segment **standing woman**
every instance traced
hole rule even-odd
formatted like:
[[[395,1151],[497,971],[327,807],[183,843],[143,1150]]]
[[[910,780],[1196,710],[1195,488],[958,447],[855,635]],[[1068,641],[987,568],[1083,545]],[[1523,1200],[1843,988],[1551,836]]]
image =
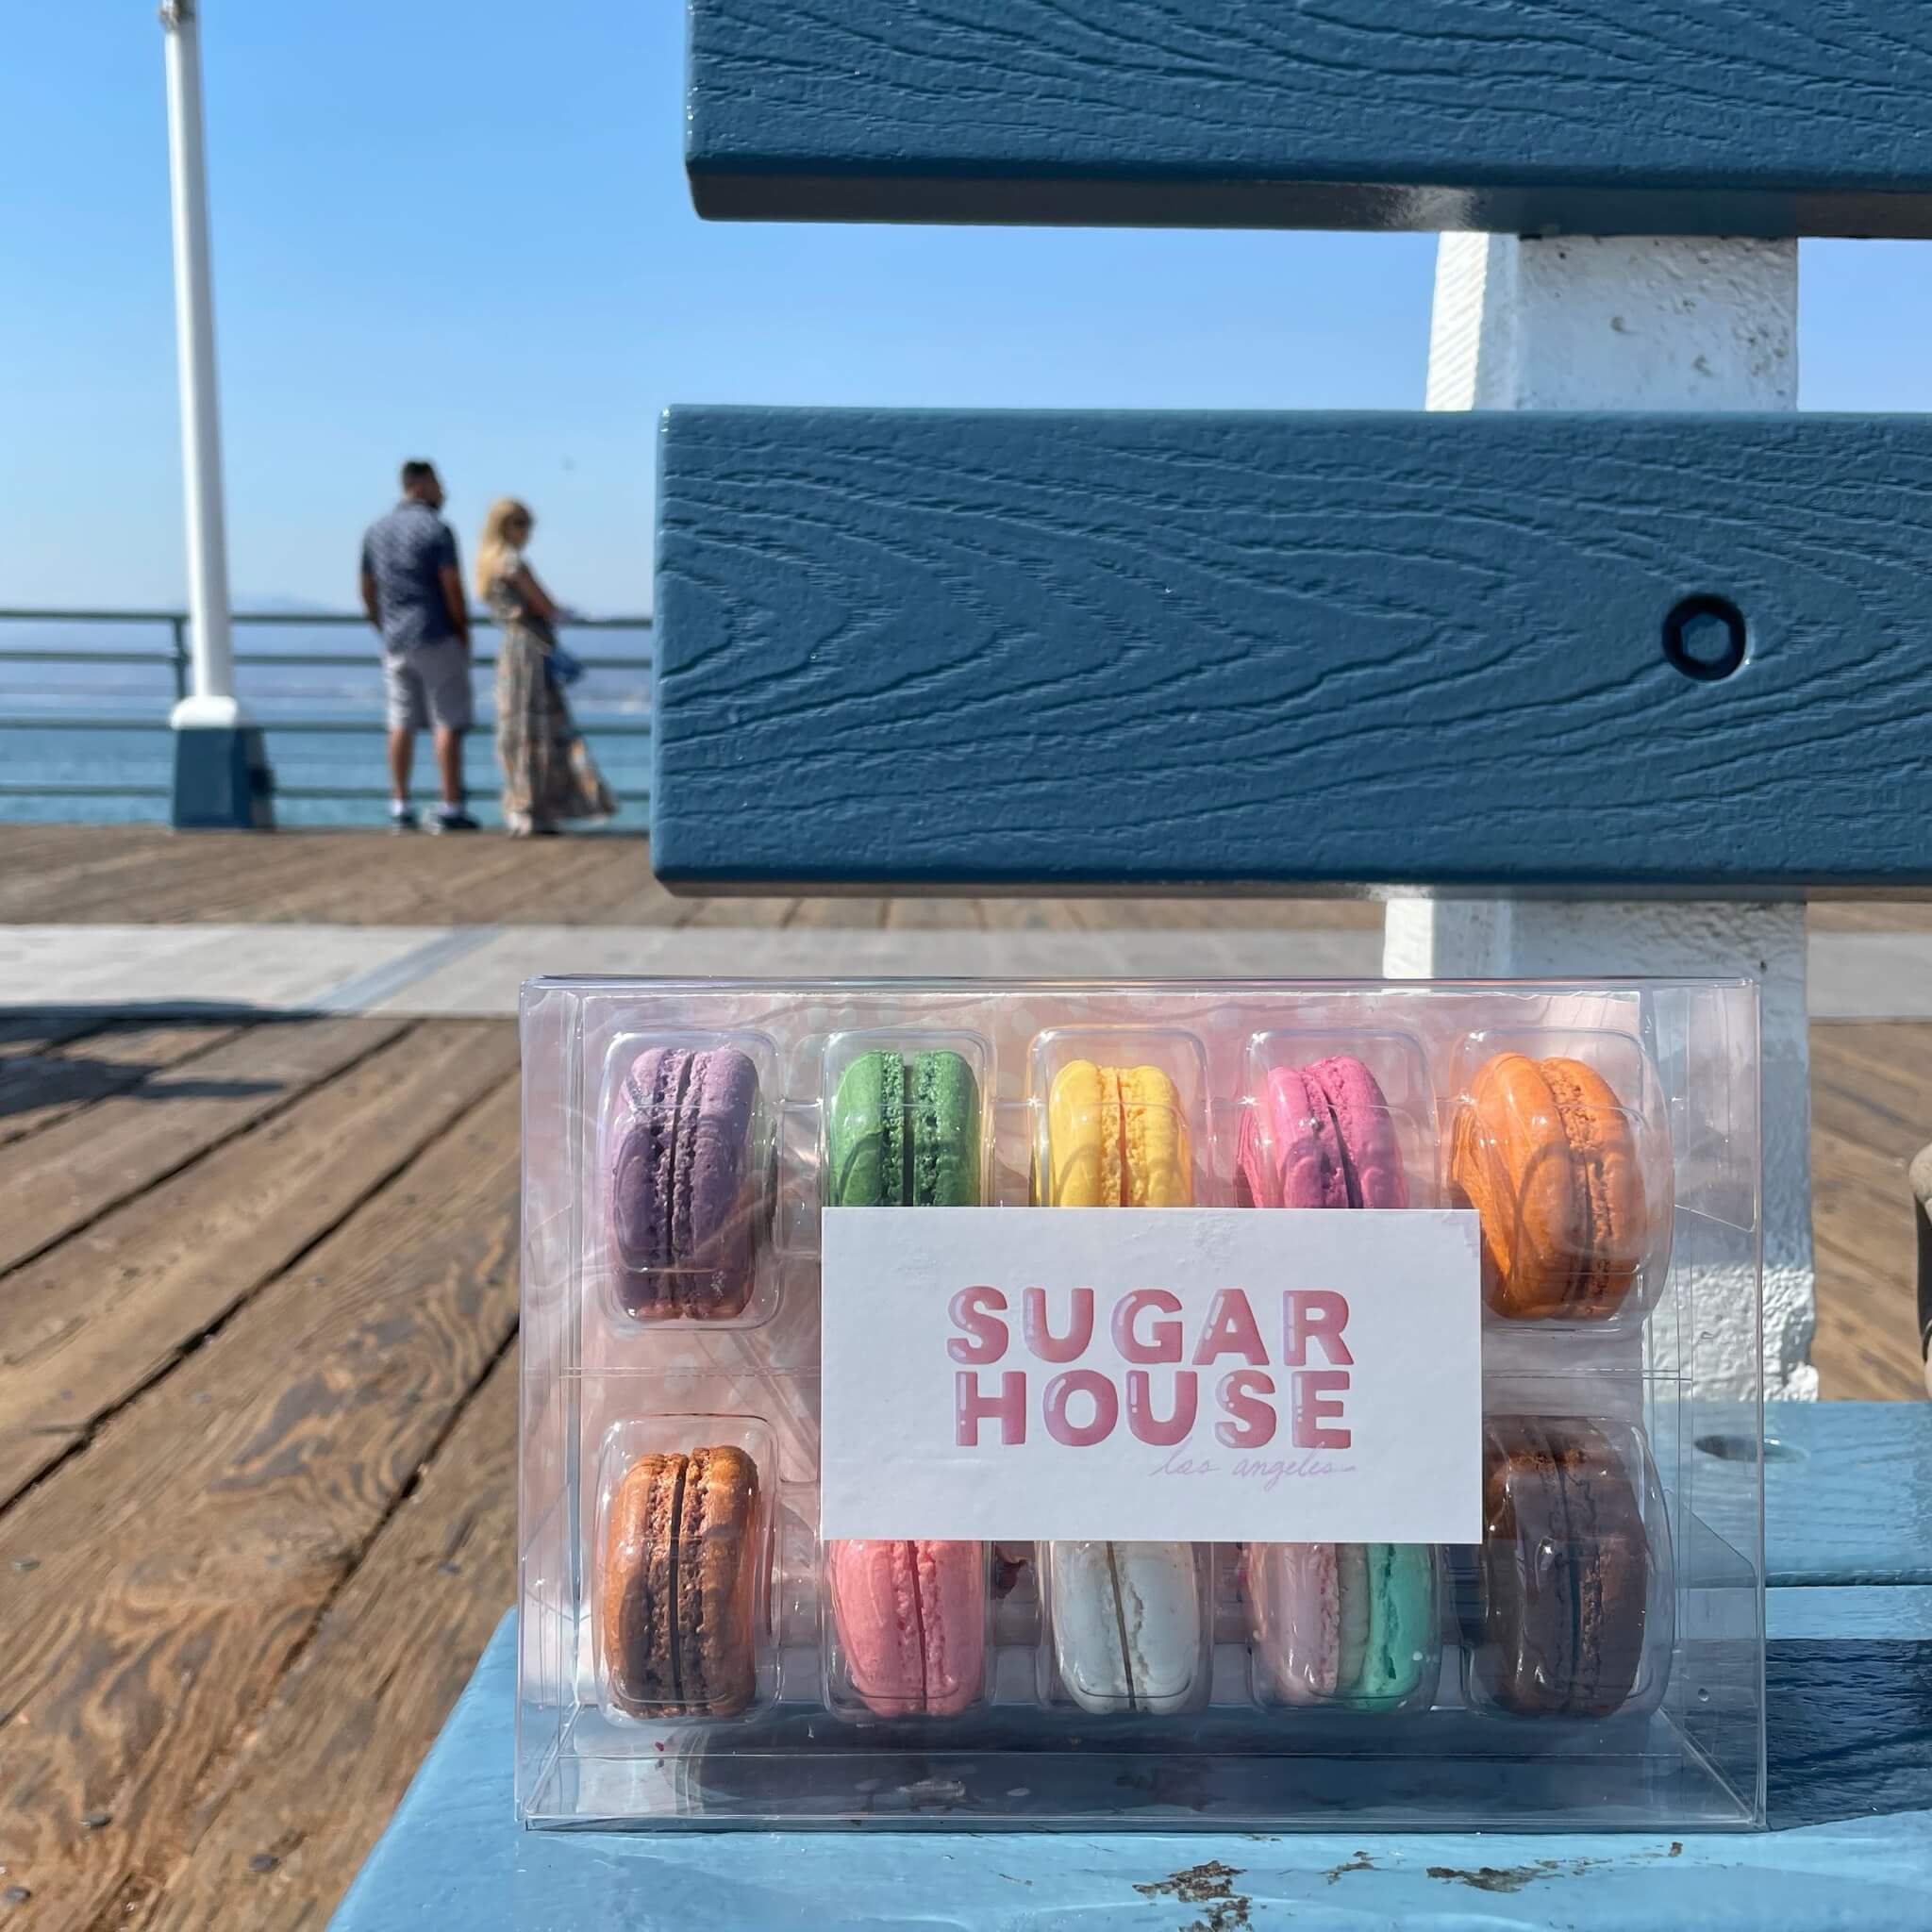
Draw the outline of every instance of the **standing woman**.
[[[617,799],[603,780],[573,722],[560,682],[551,664],[559,608],[534,575],[522,554],[535,525],[530,510],[518,500],[503,497],[491,506],[475,561],[477,586],[502,629],[496,670],[497,749],[504,782],[502,801],[506,827],[512,836],[555,835],[566,820],[609,817],[617,808]]]

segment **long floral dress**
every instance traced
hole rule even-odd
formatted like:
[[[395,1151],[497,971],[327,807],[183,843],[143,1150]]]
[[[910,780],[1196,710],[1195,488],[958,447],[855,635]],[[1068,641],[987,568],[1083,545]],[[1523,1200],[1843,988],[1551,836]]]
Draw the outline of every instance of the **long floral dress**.
[[[502,629],[496,668],[497,751],[503,775],[502,806],[507,828],[516,835],[553,829],[563,821],[608,817],[617,810],[618,801],[600,774],[587,746],[575,726],[563,691],[548,675],[545,662],[556,642],[551,626],[527,609],[516,580],[524,568],[521,554],[508,551],[491,583],[488,602]]]

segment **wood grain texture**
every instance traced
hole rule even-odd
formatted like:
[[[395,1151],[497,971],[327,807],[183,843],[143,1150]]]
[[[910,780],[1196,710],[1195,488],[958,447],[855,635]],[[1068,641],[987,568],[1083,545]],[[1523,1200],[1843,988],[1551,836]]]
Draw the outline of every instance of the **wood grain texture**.
[[[194,1794],[210,1788],[236,1741],[268,1707],[277,1683],[514,1330],[517,1091],[504,1085],[415,1160],[339,1229],[258,1293],[219,1333],[0,1517],[0,1572],[7,1579],[8,1641],[0,1657],[0,1865],[32,1894],[34,1932],[86,1932],[140,1916],[181,1855]],[[82,1821],[98,1810],[112,1823],[92,1830]]]
[[[416,1489],[376,1537],[261,1719],[197,1795],[188,1814],[184,1855],[149,1907],[125,1922],[130,1932],[320,1932],[428,1751],[487,1643],[515,1575],[516,1359],[513,1347],[491,1371]]]
[[[510,1026],[457,1022],[420,1025],[174,1175],[104,1216],[79,1235],[0,1280],[0,1506],[85,1441],[89,1432],[355,1208],[489,1091],[516,1074],[516,1038]]]
[[[0,1273],[4,1273],[189,1161],[392,1039],[406,1022],[358,1018],[271,1024],[238,1034],[181,1067],[163,1072],[23,1141],[7,1160],[10,1209],[0,1225]]]
[[[0,1079],[4,1079],[12,1061],[42,1056],[103,1025],[104,1020],[82,1017],[51,1015],[30,1010],[0,1011]]]
[[[1918,1350],[1915,1289],[1916,1249],[1907,1167],[1912,1156],[1932,1138],[1932,1023],[1820,1023],[1811,1028],[1813,1223],[1818,1277],[1818,1327],[1811,1353],[1824,1396],[1924,1401],[1924,1380]]]
[[[1766,1405],[1765,1530],[1768,1580],[1774,1586],[1840,1585],[1932,1586],[1932,1404],[1893,1402],[1776,1403]],[[1741,1434],[1749,1429],[1749,1417],[1728,1417],[1710,1405],[1694,1432],[1700,1437]]]
[[[0,1146],[55,1125],[94,1101],[138,1087],[158,1071],[186,1062],[234,1036],[233,1026],[159,1024],[152,1026],[123,1024],[93,1028],[34,1054],[10,1056],[0,1067]]]
[[[1932,19],[1910,0],[1360,0],[1270,7],[1241,0],[1114,0],[1100,8],[1050,0],[691,0],[687,162],[698,212],[710,217],[1639,233],[1924,235],[1932,231]]]
[[[415,1932],[425,1924],[474,1932],[665,1932],[696,1924],[723,1932],[794,1924],[884,1928],[908,1925],[908,1900],[943,1899],[943,1924],[972,1932],[1019,1925],[1289,1925],[1354,1932],[1364,1925],[1574,1927],[1582,1932],[1671,1932],[1694,1924],[1796,1932],[1922,1932],[1932,1876],[1932,1779],[1924,1745],[1931,1644],[1848,1636],[1772,1645],[1772,1831],[1757,1835],[1260,1834],[742,1834],[727,1847],[707,1834],[603,1835],[591,1848],[576,1835],[519,1832],[510,1815],[515,1624],[506,1618],[414,1786],[332,1923],[332,1932]],[[1206,1869],[1227,1876],[1218,1900],[1175,1882]]]
[[[653,852],[659,876],[681,888],[1376,884],[1759,893],[1827,884],[1920,890],[1932,883],[1931,652],[1925,648],[1924,557],[1932,505],[1932,419],[1509,414],[1195,415],[674,409],[662,442]],[[1682,598],[1728,596],[1750,625],[1751,661],[1720,682],[1687,678],[1663,657],[1663,620]]]
[[[1817,1586],[1771,1590],[1767,1594],[1767,1637],[1773,1641],[1825,1641],[1849,1638],[1866,1641],[1892,1642],[1906,1641],[1932,1642],[1932,1586]]]
[[[14,918],[32,924],[65,919],[57,862],[126,858],[140,883],[123,892],[117,917],[131,924],[192,924],[221,916],[268,924],[303,921],[357,925],[394,922],[432,925],[529,924],[680,926],[695,915],[697,897],[674,895],[651,874],[647,841],[600,835],[557,841],[491,841],[502,866],[479,874],[429,865],[435,841],[400,840],[362,831],[279,831],[270,840],[253,833],[175,835],[142,826],[0,824],[0,896],[16,891]],[[1035,897],[943,900],[959,929],[990,929],[1070,930],[1092,924],[1138,929],[1379,930],[1384,908],[1372,899],[1341,897],[1139,897],[1114,892],[1083,907]],[[1846,898],[1812,904],[1813,931],[1900,934],[1932,929],[1932,903]],[[11,1058],[37,1056],[108,1023],[109,1015],[29,1012],[0,1013],[0,1079]],[[884,922],[886,900],[844,894],[800,901],[788,925],[876,927]],[[182,863],[209,840],[224,848],[219,884]],[[297,858],[292,874],[279,860],[284,847]],[[49,833],[77,834],[54,843]]]

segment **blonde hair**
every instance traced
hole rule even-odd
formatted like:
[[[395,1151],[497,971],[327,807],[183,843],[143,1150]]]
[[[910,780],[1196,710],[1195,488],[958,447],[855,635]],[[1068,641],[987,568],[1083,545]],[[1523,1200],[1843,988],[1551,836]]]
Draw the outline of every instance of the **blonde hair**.
[[[487,513],[476,556],[475,579],[478,594],[486,600],[505,557],[518,548],[506,535],[510,525],[521,522],[529,529],[534,527],[534,518],[526,506],[518,499],[504,496],[493,503]]]

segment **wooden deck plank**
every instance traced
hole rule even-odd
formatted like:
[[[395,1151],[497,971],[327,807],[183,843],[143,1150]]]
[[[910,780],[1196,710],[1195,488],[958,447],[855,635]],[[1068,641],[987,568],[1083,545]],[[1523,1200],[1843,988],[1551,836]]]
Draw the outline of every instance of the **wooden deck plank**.
[[[271,840],[274,850],[262,854],[245,842],[253,834],[225,835],[225,845],[179,874],[184,889],[173,903],[188,899],[197,923],[330,923],[329,908],[343,898],[346,881],[333,846],[305,837]],[[362,915],[363,924],[413,923],[380,907],[379,903],[398,883],[409,861],[400,852],[392,856],[388,847],[408,845],[408,840],[389,840],[381,847],[366,838],[356,895],[371,908]],[[143,904],[142,920],[179,921],[182,913],[172,909],[169,898],[156,894]],[[443,869],[449,870],[449,853],[442,854]]]
[[[55,1044],[44,1054],[14,1057],[0,1067],[0,1147],[44,1130],[95,1102],[138,1088],[160,1072],[189,1063],[235,1036],[234,1025],[155,1024],[151,1025],[75,1025],[76,1038]]]
[[[495,922],[465,908],[493,914],[506,879],[515,874],[517,855],[509,841],[489,835],[394,835],[385,831],[367,834],[305,833],[298,836],[309,860],[302,872],[276,879],[273,890],[250,895],[246,876],[239,877],[225,914],[203,913],[201,917],[227,916],[274,923],[336,923],[345,895],[344,856],[336,850],[344,841],[360,841],[365,850],[355,895],[361,908],[354,916],[358,923],[417,924]]]
[[[648,847],[641,842],[628,844],[629,860],[612,874],[600,874],[598,879],[612,894],[605,904],[590,898],[573,909],[573,923],[591,924],[612,924],[672,927],[681,923],[691,904],[671,893],[649,869]],[[594,883],[587,888],[587,893],[596,889]]]
[[[99,826],[83,821],[38,823],[9,823],[6,828],[9,852],[16,863],[47,870],[80,849],[91,847],[97,849]],[[113,828],[133,833],[146,833],[153,828],[129,826]]]
[[[1813,1125],[1813,1221],[1818,1275],[1818,1329],[1812,1355],[1825,1397],[1912,1400],[1924,1394],[1916,1345],[1914,1231],[1905,1169],[1912,1155],[1932,1137],[1932,1023],[1821,1023],[1811,1028]]]
[[[730,899],[704,898],[688,901],[692,909],[689,915],[676,923],[685,928],[774,928],[783,926],[799,901],[795,896],[758,896]]]
[[[941,931],[984,930],[983,916],[974,898],[958,896],[901,897],[888,899],[887,929],[902,931]]]
[[[396,838],[373,829],[178,835],[156,827],[0,825],[0,920],[26,923],[189,923],[216,919],[336,924],[570,924],[677,925],[695,916],[703,899],[671,894],[650,873],[647,841],[620,835],[515,842],[489,834],[467,840]],[[990,929],[1077,929],[1091,919],[1114,929],[1373,929],[1383,916],[1376,902],[1346,898],[1119,896],[1094,901],[1078,916],[1069,902],[1028,898],[982,900]],[[1823,933],[1932,931],[1932,901],[1825,900],[1810,908],[1812,928]],[[850,924],[863,900],[827,897],[816,924]],[[707,923],[756,923],[742,900],[725,900]]]
[[[980,916],[990,931],[1069,931],[1081,929],[1070,900],[1048,898],[994,896],[979,899]]]
[[[205,1932],[211,1926],[275,1928],[275,1932],[319,1932],[380,1833],[468,1678],[515,1587],[516,1350],[512,1347],[489,1374],[409,1498],[379,1532],[262,1719],[197,1796],[186,1816],[186,1854],[148,1909],[126,1922],[131,1932]]]
[[[650,869],[648,840],[638,838],[597,841],[598,865],[584,875],[579,901],[569,908],[567,924],[626,924],[664,926],[679,926],[689,918],[693,904],[672,893]]]
[[[159,850],[145,843],[64,867],[49,885],[44,904],[26,911],[0,897],[0,914],[19,922],[138,924],[154,920],[164,891],[194,904],[211,888],[243,875],[253,881],[301,856],[276,840],[253,848],[242,842],[253,835],[239,833],[208,833],[178,837]]]
[[[648,862],[642,846],[608,840],[572,841],[571,840],[518,841],[511,848],[511,863],[491,875],[491,890],[508,901],[498,908],[508,915],[501,923],[519,924],[602,923],[606,915],[600,910],[623,891],[625,874],[632,870],[648,877]],[[654,924],[681,924],[685,913],[666,891]],[[540,856],[535,864],[525,856],[534,849]]]
[[[1074,902],[1077,908],[1097,914],[1101,922],[1154,930],[1267,931],[1288,929],[1381,931],[1385,910],[1379,902],[1339,896],[1309,898],[1156,898],[1126,901],[1119,917],[1114,917],[1113,902],[1102,899]]]
[[[1886,933],[1932,931],[1932,902],[1857,900],[1814,902],[1807,910],[1811,930],[1818,932],[1870,932]]]
[[[507,1023],[433,1022],[418,1025],[94,1224],[0,1281],[0,1507],[84,1441],[91,1430],[345,1216],[517,1068],[516,1029]]]
[[[0,1661],[0,1865],[33,1895],[35,1932],[91,1932],[140,1917],[181,1856],[190,1806],[271,1701],[282,1675],[510,1337],[515,1320],[516,1091],[499,1088],[303,1260],[264,1288],[214,1337],[0,1519],[0,1574],[8,1574],[9,1639]],[[81,1821],[95,1810],[111,1814],[112,1828],[88,1831]]]
[[[107,1015],[63,1015],[28,1010],[25,1011],[0,1011],[0,1072],[12,1060],[42,1055],[108,1024]]]
[[[1912,1276],[1914,1240],[1901,1162],[1822,1128],[1814,1134],[1814,1217],[1819,1313],[1811,1355],[1825,1399],[1914,1400],[1924,1395],[1923,1373],[1918,1359]]]
[[[878,897],[815,896],[799,899],[786,925],[792,929],[877,930],[885,925],[891,902]]]
[[[12,1268],[263,1116],[282,1108],[313,1084],[341,1071],[393,1037],[407,1021],[358,1018],[253,1026],[185,1066],[170,1070],[21,1142],[5,1161],[10,1208],[0,1227],[0,1273]]]
[[[19,923],[50,923],[72,918],[66,902],[69,890],[117,872],[138,881],[162,866],[172,873],[187,855],[183,850],[169,850],[148,827],[92,827],[95,836],[86,841],[51,850],[36,836],[43,827],[8,825],[3,828],[8,863],[0,869],[0,919]]]
[[[427,835],[389,841],[404,849],[395,867],[371,868],[368,922],[379,924],[498,924],[508,903],[520,907],[529,892],[561,874],[574,875],[583,869],[586,846],[562,841],[544,842],[544,865],[532,867],[529,844],[491,836]],[[340,898],[332,880],[312,881],[308,898],[277,916],[312,920],[328,918],[325,906]]]

